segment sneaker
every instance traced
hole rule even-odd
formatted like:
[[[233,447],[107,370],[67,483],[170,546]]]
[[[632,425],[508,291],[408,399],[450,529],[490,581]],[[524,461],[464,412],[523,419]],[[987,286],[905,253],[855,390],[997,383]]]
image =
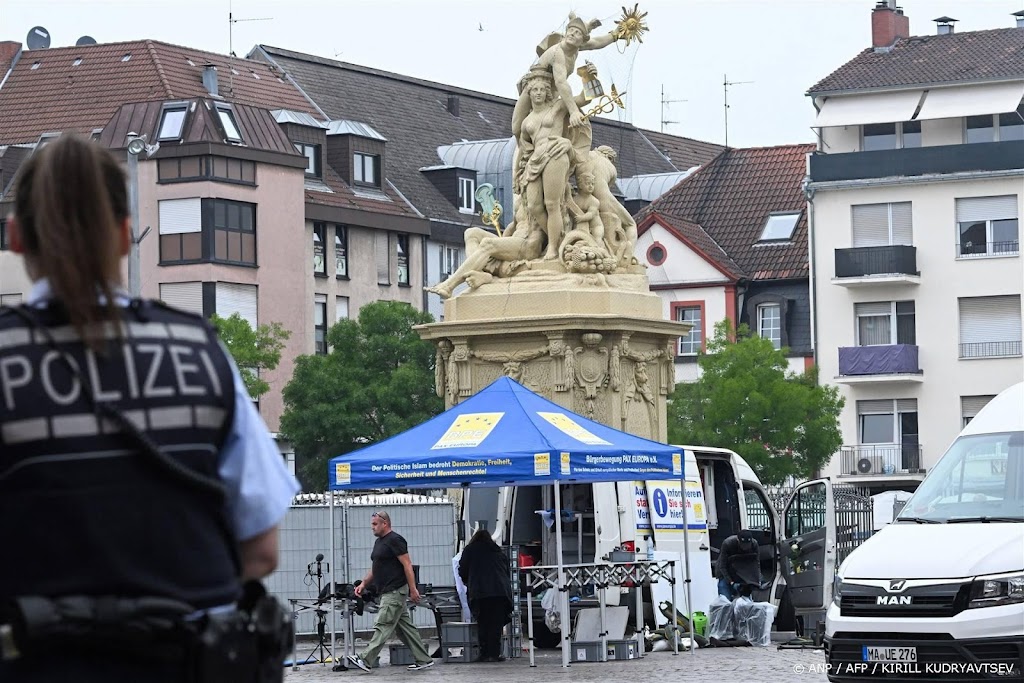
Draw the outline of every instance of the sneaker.
[[[422,663],[418,662],[413,664],[407,667],[408,669],[413,671],[418,670],[426,669],[433,666],[435,661],[431,660]]]
[[[365,672],[371,672],[371,668],[362,658],[357,655],[349,655],[348,659],[351,664],[357,667]]]

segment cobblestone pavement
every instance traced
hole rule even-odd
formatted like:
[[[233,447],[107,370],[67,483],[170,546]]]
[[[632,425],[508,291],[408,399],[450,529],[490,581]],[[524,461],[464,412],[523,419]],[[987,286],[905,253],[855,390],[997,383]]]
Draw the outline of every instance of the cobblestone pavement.
[[[710,683],[819,683],[827,681],[824,671],[824,653],[819,650],[779,650],[774,642],[770,647],[722,648],[699,649],[694,653],[653,652],[638,660],[588,664],[579,662],[563,670],[559,650],[538,652],[536,667],[530,668],[527,652],[521,658],[498,663],[444,664],[439,658],[431,669],[420,671],[408,671],[405,666],[387,666],[387,648],[382,652],[380,668],[367,673],[354,668],[340,672],[333,672],[330,665],[314,663],[299,666],[297,671],[286,669],[285,683],[318,683],[364,677],[368,681],[419,680],[450,683],[546,683],[551,681],[656,683],[680,680],[701,680]],[[309,652],[299,645],[299,658]],[[428,644],[432,652],[436,645],[435,641]]]

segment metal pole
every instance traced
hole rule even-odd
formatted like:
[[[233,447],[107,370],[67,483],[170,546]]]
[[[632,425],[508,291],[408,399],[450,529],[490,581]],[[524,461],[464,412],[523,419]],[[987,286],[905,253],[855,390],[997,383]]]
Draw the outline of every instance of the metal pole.
[[[334,492],[329,487],[328,494],[330,498],[329,513],[329,522],[330,550],[331,566],[336,567],[335,517],[335,509]],[[336,648],[337,633],[336,624],[336,586],[332,586],[328,583],[331,597],[331,657],[332,663],[337,663]],[[333,583],[334,577],[333,572],[330,578]]]
[[[129,292],[133,298],[138,298],[141,294],[140,258],[139,247],[139,224],[140,220],[139,211],[138,154],[129,151],[127,160],[129,183],[129,196],[131,216],[130,235],[131,242],[130,247],[128,268],[129,280]]]
[[[686,613],[690,631],[690,652],[693,653],[695,649],[695,632],[693,624],[693,616],[694,614],[691,591],[691,581],[689,547],[689,515],[687,514],[686,495],[686,486],[687,482],[685,473],[686,469],[686,464],[684,456],[683,467],[683,475],[681,478],[682,489],[684,521],[684,561],[685,565],[684,588],[686,603]]]
[[[531,668],[536,666],[535,660],[534,641],[533,606],[533,602],[534,596],[532,586],[528,584],[527,589],[527,606],[528,628],[529,656],[530,664]],[[532,579],[528,578],[528,582],[532,583]]]
[[[600,661],[607,662],[608,629],[606,625],[606,577],[601,578],[599,598],[600,603],[601,651]]]
[[[562,644],[562,659],[563,667],[569,667],[570,651],[571,645],[569,633],[570,626],[568,599],[563,572],[563,555],[560,484],[556,481],[554,487],[556,542],[557,566],[557,588],[559,592]]]
[[[677,583],[675,579],[676,575],[675,570],[675,562],[671,560],[671,572],[672,580],[671,584],[672,606],[672,622],[673,644],[673,654],[678,655],[679,637],[679,632],[677,608]],[[693,628],[691,622],[691,639],[693,636]]]

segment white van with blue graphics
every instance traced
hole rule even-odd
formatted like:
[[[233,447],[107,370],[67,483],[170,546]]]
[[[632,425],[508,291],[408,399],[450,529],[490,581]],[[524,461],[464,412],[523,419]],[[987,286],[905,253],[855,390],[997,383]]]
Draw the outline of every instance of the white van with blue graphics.
[[[867,540],[844,560],[836,573],[826,616],[825,641],[830,681],[887,680],[1024,680],[1024,386],[1021,382],[995,397],[963,430],[894,520]]]

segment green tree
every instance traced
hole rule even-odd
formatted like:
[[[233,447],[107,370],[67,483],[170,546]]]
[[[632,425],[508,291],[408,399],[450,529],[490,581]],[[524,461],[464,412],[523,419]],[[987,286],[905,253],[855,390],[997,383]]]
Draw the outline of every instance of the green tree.
[[[270,385],[257,374],[261,370],[273,370],[278,366],[285,341],[290,337],[290,332],[277,322],[259,325],[255,329],[236,312],[226,319],[213,314],[210,319],[220,338],[227,348],[239,368],[248,393],[252,398],[257,399],[269,391]]]
[[[294,445],[303,481],[313,490],[324,490],[327,485],[327,461],[331,458],[400,433],[443,411],[443,403],[434,390],[434,346],[420,339],[412,326],[434,321],[430,315],[416,310],[407,304],[390,301],[378,301],[361,307],[357,320],[341,320],[328,331],[327,341],[331,351],[326,355],[299,356],[293,376],[283,391],[285,409],[281,419],[281,431]]]
[[[800,375],[787,371],[788,365],[784,350],[776,350],[770,341],[751,334],[744,324],[735,335],[729,320],[715,325],[714,337],[698,360],[702,373],[696,382],[678,384],[669,399],[668,428],[670,443],[699,444],[732,449],[746,459],[764,483],[778,484],[791,475],[801,479],[811,477],[839,448],[842,442],[838,421],[844,402],[835,387],[819,386],[816,366]]]

